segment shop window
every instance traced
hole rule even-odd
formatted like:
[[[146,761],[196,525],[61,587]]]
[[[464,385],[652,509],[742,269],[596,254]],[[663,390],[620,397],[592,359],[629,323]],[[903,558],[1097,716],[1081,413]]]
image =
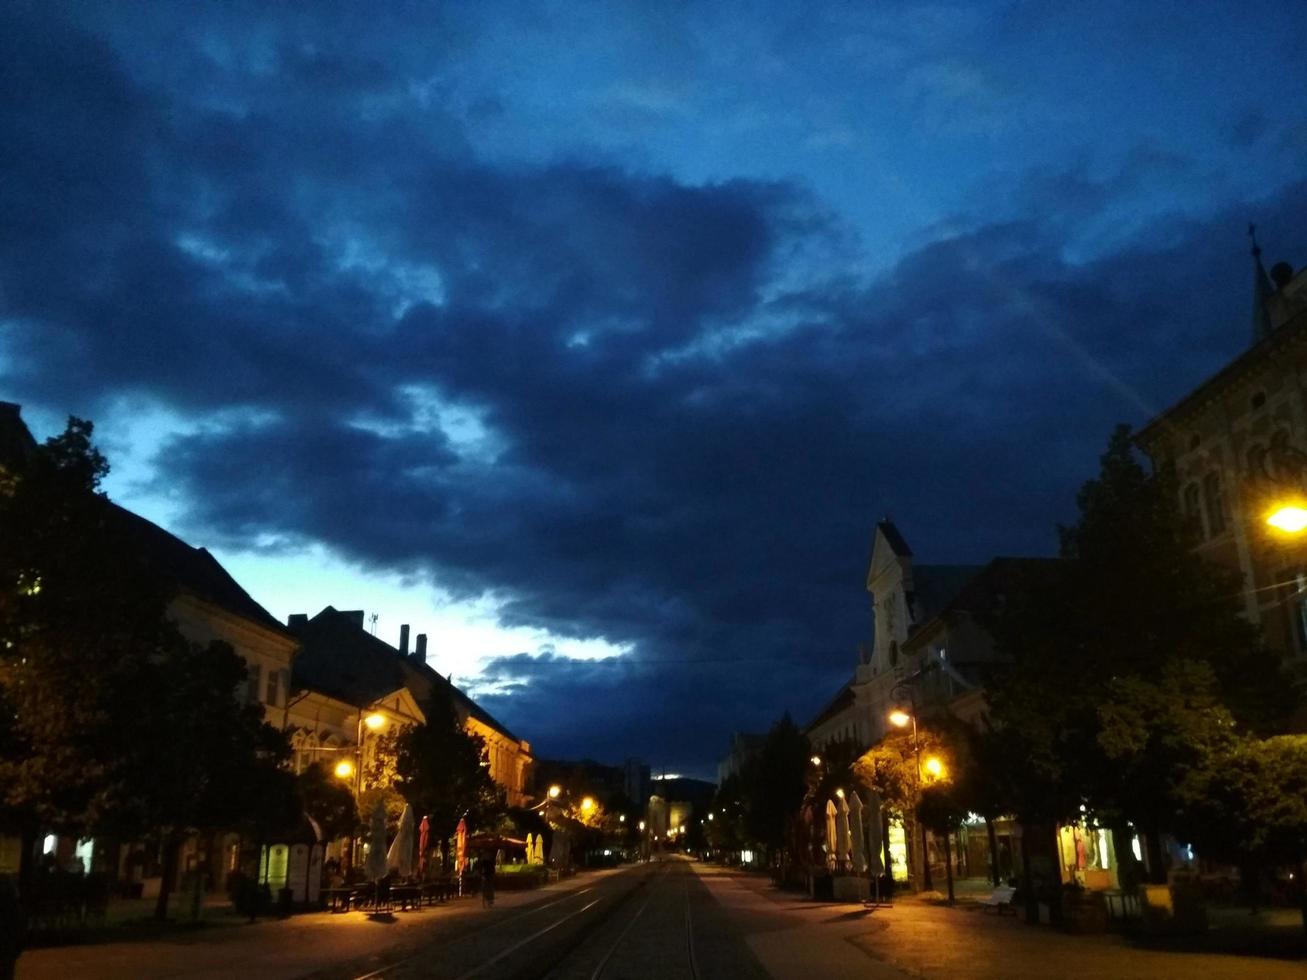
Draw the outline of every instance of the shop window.
[[[1213,537],[1223,532],[1226,526],[1226,516],[1220,476],[1218,472],[1213,471],[1204,478],[1203,485],[1203,490],[1208,536]]]

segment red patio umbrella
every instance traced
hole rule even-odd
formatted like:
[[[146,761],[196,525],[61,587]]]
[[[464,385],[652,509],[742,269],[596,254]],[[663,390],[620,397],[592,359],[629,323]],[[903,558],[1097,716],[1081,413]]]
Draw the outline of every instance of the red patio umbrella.
[[[430,829],[429,816],[424,816],[421,821],[419,827],[419,875],[424,874],[426,869]]]
[[[456,829],[456,873],[462,876],[464,863],[466,855],[467,837],[467,827],[464,819],[460,818],[459,822]]]

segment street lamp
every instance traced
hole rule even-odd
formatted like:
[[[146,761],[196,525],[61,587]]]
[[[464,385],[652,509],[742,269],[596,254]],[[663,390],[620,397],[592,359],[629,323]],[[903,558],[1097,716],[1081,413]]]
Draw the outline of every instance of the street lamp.
[[[1265,519],[1268,525],[1282,532],[1289,534],[1297,534],[1307,528],[1307,507],[1303,506],[1301,502],[1279,504],[1268,513]]]
[[[916,768],[918,799],[916,818],[920,827],[922,859],[922,888],[926,891],[932,890],[933,885],[930,868],[927,834],[926,828],[920,817],[920,797],[923,784],[922,765],[916,719],[917,712],[915,699],[910,688],[907,688],[912,708],[910,715],[899,707],[889,713],[888,720],[897,727],[904,728],[911,724],[913,748]],[[891,695],[904,687],[904,685],[897,685]],[[933,759],[938,767],[938,759]]]
[[[555,784],[548,787],[548,798],[552,800],[557,800],[561,793],[561,786]]]
[[[341,760],[334,768],[334,773],[339,779],[346,780],[353,776],[355,769],[354,764],[349,760]]]

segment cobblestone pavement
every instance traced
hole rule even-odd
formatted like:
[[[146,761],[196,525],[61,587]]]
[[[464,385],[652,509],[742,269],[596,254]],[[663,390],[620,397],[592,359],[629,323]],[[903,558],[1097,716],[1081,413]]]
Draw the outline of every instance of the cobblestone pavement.
[[[867,980],[902,980],[906,978],[973,980],[1153,980],[1180,977],[1210,980],[1299,980],[1307,979],[1307,963],[1254,957],[1139,949],[1116,935],[1074,936],[970,907],[951,908],[907,899],[890,908],[869,911],[847,905],[819,904],[774,888],[767,879],[697,864],[696,871],[775,980],[828,980],[857,977]]]

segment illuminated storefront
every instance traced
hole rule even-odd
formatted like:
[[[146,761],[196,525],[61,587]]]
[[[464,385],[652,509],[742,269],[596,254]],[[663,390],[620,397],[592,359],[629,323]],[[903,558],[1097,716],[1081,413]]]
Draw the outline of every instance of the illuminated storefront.
[[[906,835],[903,820],[899,817],[891,817],[888,822],[888,847],[891,874],[894,881],[906,883],[909,879],[908,852]]]

